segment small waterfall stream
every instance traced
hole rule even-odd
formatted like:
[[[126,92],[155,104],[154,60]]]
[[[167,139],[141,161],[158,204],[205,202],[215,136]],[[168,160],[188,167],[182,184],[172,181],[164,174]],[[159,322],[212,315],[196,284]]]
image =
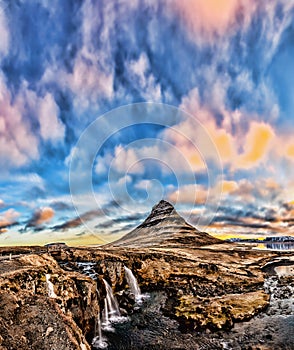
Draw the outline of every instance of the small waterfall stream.
[[[46,274],[46,280],[48,291],[48,297],[51,298],[56,298],[57,296],[54,291],[54,286],[52,282],[50,280],[51,275],[50,274]]]
[[[103,338],[102,331],[114,332],[116,330],[112,326],[113,323],[125,322],[127,319],[127,317],[123,317],[120,312],[118,303],[114,295],[111,287],[107,281],[103,279],[106,291],[106,296],[104,300],[104,309],[102,315],[102,323],[100,319],[100,315],[98,315],[98,333],[94,338],[92,344],[94,348],[107,348],[107,343],[105,338]]]
[[[106,280],[102,279],[105,285],[106,291],[106,297],[104,300],[104,308],[102,318],[102,329],[105,330],[109,331],[113,331],[115,330],[111,327],[111,323],[120,322],[124,321],[126,318],[121,316],[118,303],[114,295],[111,287]]]
[[[125,274],[128,285],[131,292],[134,296],[137,303],[141,303],[144,298],[148,297],[148,295],[144,294],[142,294],[136,278],[133,273],[132,270],[125,266],[124,265]]]
[[[120,316],[119,306],[117,301],[114,295],[111,287],[105,279],[103,279],[104,285],[105,283],[106,293],[106,301],[108,312],[108,316],[109,314],[110,318],[120,317],[121,315]]]
[[[97,336],[94,337],[92,341],[92,345],[94,348],[98,348],[102,349],[107,348],[108,345],[104,338],[103,339],[102,333],[102,329],[101,324],[100,315],[98,315],[97,320],[97,331],[96,329]]]

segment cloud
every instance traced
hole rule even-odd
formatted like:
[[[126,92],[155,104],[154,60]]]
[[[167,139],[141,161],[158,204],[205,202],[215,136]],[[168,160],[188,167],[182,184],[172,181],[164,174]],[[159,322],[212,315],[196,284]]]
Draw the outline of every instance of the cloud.
[[[289,235],[292,223],[290,213],[292,208],[287,205],[276,206],[271,204],[264,206],[257,205],[256,201],[249,205],[247,204],[240,206],[228,206],[226,202],[220,207],[216,216],[213,222],[209,227],[210,231],[216,234],[222,234],[222,233],[234,235],[239,234],[252,234],[256,236],[279,235]]]
[[[130,78],[134,87],[139,91],[141,96],[143,97],[145,101],[160,102],[162,101],[161,86],[156,81],[156,79],[152,73],[147,55],[145,53],[141,53],[140,57],[136,60],[129,61],[127,69],[129,73]]]
[[[200,185],[196,185],[190,184],[191,185],[186,185],[181,187],[177,190],[171,193],[168,198],[171,202],[175,203],[188,204],[194,206],[192,205],[199,204],[205,204],[206,201],[208,197],[208,192],[206,188],[204,186]]]
[[[6,167],[17,166],[21,166],[25,164],[29,161],[38,158],[38,140],[30,128],[30,123],[24,118],[25,106],[20,95],[15,99],[13,99],[5,83],[3,76],[0,75],[0,111],[1,109],[0,118],[0,161],[1,165]]]
[[[172,6],[179,14],[182,20],[190,30],[200,38],[204,36],[210,38],[217,34],[222,36],[235,25],[238,25],[236,18],[239,11],[239,17],[241,12],[244,18],[244,22],[248,21],[248,19],[255,10],[255,5],[253,1],[227,0],[184,0],[180,1],[171,1]]]
[[[242,152],[237,159],[236,166],[240,168],[248,169],[258,165],[265,159],[270,149],[270,145],[274,138],[275,134],[273,128],[268,124],[264,123],[252,122],[250,125],[250,129],[246,135],[244,147]]]
[[[32,217],[28,222],[26,226],[26,228],[29,227],[37,227],[41,226],[46,223],[50,222],[53,218],[55,214],[54,210],[50,207],[43,207],[45,208],[41,208],[35,211]]]
[[[286,156],[292,160],[294,160],[294,144],[290,144],[286,149]]]
[[[9,51],[10,41],[10,35],[8,27],[7,18],[5,14],[5,7],[8,5],[6,5],[2,2],[0,2],[0,31],[1,35],[0,46],[0,55],[7,55]]]
[[[255,184],[250,181],[246,179],[240,179],[242,180],[234,181],[229,181],[225,180],[221,182],[216,185],[218,188],[220,185],[225,201],[228,197],[228,196],[232,199],[240,201],[240,202],[249,203],[253,201],[255,197],[254,192],[255,186],[253,185]]]
[[[116,171],[120,173],[138,174],[142,174],[144,171],[144,167],[139,163],[139,159],[140,159],[137,155],[134,149],[130,148],[125,149],[125,148],[121,146],[117,146],[114,152],[114,156],[113,165]]]
[[[58,117],[59,113],[59,108],[56,103],[52,95],[48,93],[43,97],[45,98],[40,99],[39,108],[39,113],[40,132],[41,136],[45,141],[49,140],[54,141],[63,140],[65,132],[65,128],[63,124]]]
[[[204,125],[207,135],[198,135],[194,129],[189,119],[180,126],[180,130],[194,141],[197,146],[202,143],[201,138],[205,137],[209,137],[212,141],[219,154],[223,164],[229,166],[231,170],[250,169],[257,167],[266,162],[270,153],[273,153],[273,147],[277,139],[276,132],[273,126],[269,123],[257,121],[252,118],[246,122],[249,130],[244,134],[245,124],[242,129],[235,128],[238,123],[240,128],[242,114],[237,111],[232,112],[225,107],[225,95],[219,90],[218,83],[212,95],[209,105],[201,101],[198,88],[191,90],[187,96],[183,97],[180,107],[194,115],[197,120]],[[177,141],[177,136],[173,137],[179,148],[183,149],[183,145]],[[206,159],[210,156],[207,150],[202,156]],[[185,153],[194,152],[186,146]],[[223,117],[217,118],[218,114]],[[196,162],[201,165],[200,161]]]
[[[227,120],[231,118],[230,112],[226,110],[224,105],[225,101],[224,91],[226,83],[224,86],[220,87],[221,83],[215,84],[212,95],[209,99],[210,100],[209,104],[201,102],[198,88],[195,88],[190,91],[187,96],[183,97],[180,107],[193,115],[204,127],[207,133],[218,151],[222,161],[225,163],[231,160],[235,156],[235,152],[234,138],[227,129],[231,129],[231,125],[228,125]],[[201,143],[200,137],[208,137],[205,135],[194,134],[193,138],[193,128],[189,125],[189,121],[188,119],[186,127],[183,127],[184,135],[189,135],[196,145]],[[217,120],[211,107],[214,103],[219,112],[223,114],[224,118],[221,125],[217,125]],[[208,155],[210,153],[206,151]]]
[[[133,213],[131,214],[122,216],[105,221],[96,225],[95,228],[100,229],[118,228],[116,227],[121,226],[123,227],[114,233],[121,231],[119,230],[124,230],[127,228],[132,228],[142,220],[146,217],[146,213]]]
[[[73,208],[73,206],[63,201],[57,200],[53,200],[50,204],[51,207],[56,211],[61,211],[72,210]]]
[[[21,215],[16,210],[12,209],[8,209],[8,210],[0,214],[0,227],[1,229],[5,229],[11,226],[17,222],[16,219]]]
[[[252,180],[246,179],[244,178],[237,181],[234,180],[232,181],[225,180],[217,184],[217,188],[221,187],[224,201],[228,200],[232,200],[236,202],[249,204],[260,200],[265,202],[269,201],[273,202],[280,198],[282,191],[282,186],[278,183],[272,178],[259,178]]]
[[[102,210],[93,210],[86,212],[81,215],[67,221],[61,224],[52,227],[53,231],[59,231],[59,230],[63,231],[81,226],[84,222],[87,222],[105,215],[104,211]]]
[[[233,193],[238,189],[238,185],[236,181],[229,181],[225,180],[221,182],[222,189],[222,193],[226,194],[229,193]]]

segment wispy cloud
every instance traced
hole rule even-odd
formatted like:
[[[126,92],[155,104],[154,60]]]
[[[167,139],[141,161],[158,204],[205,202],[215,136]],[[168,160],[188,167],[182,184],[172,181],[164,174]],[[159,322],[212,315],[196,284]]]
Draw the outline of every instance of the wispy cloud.
[[[105,215],[104,211],[102,210],[92,210],[83,214],[72,219],[68,220],[61,224],[55,225],[55,226],[51,228],[55,231],[62,231],[78,227],[82,225],[82,224]]]

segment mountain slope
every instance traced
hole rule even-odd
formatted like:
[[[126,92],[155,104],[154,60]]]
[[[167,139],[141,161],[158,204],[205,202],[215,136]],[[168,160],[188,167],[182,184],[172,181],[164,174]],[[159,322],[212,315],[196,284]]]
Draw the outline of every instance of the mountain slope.
[[[211,236],[204,232],[200,232],[194,227],[189,224],[181,217],[170,203],[162,199],[158,204],[153,207],[151,213],[142,224],[118,240],[111,243],[111,246],[142,247],[178,247],[189,246],[189,247],[206,245],[220,243],[221,241]]]

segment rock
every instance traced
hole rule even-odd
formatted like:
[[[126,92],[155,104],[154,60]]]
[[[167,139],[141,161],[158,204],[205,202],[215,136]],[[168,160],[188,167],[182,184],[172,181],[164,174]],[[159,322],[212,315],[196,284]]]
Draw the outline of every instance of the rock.
[[[52,327],[48,327],[45,334],[46,337],[50,335],[50,332],[51,334],[54,330]]]
[[[79,345],[82,341],[89,350],[90,347],[84,335],[90,340],[92,336],[93,324],[99,311],[99,306],[97,301],[96,284],[90,279],[78,273],[68,273],[62,270],[54,259],[47,254],[41,255],[31,254],[12,261],[14,269],[10,265],[10,270],[0,276],[0,324],[2,340],[2,345],[7,348],[28,350],[35,349],[51,350],[80,349]],[[51,274],[50,279],[58,296],[54,299],[49,299],[46,278],[47,273]]]

